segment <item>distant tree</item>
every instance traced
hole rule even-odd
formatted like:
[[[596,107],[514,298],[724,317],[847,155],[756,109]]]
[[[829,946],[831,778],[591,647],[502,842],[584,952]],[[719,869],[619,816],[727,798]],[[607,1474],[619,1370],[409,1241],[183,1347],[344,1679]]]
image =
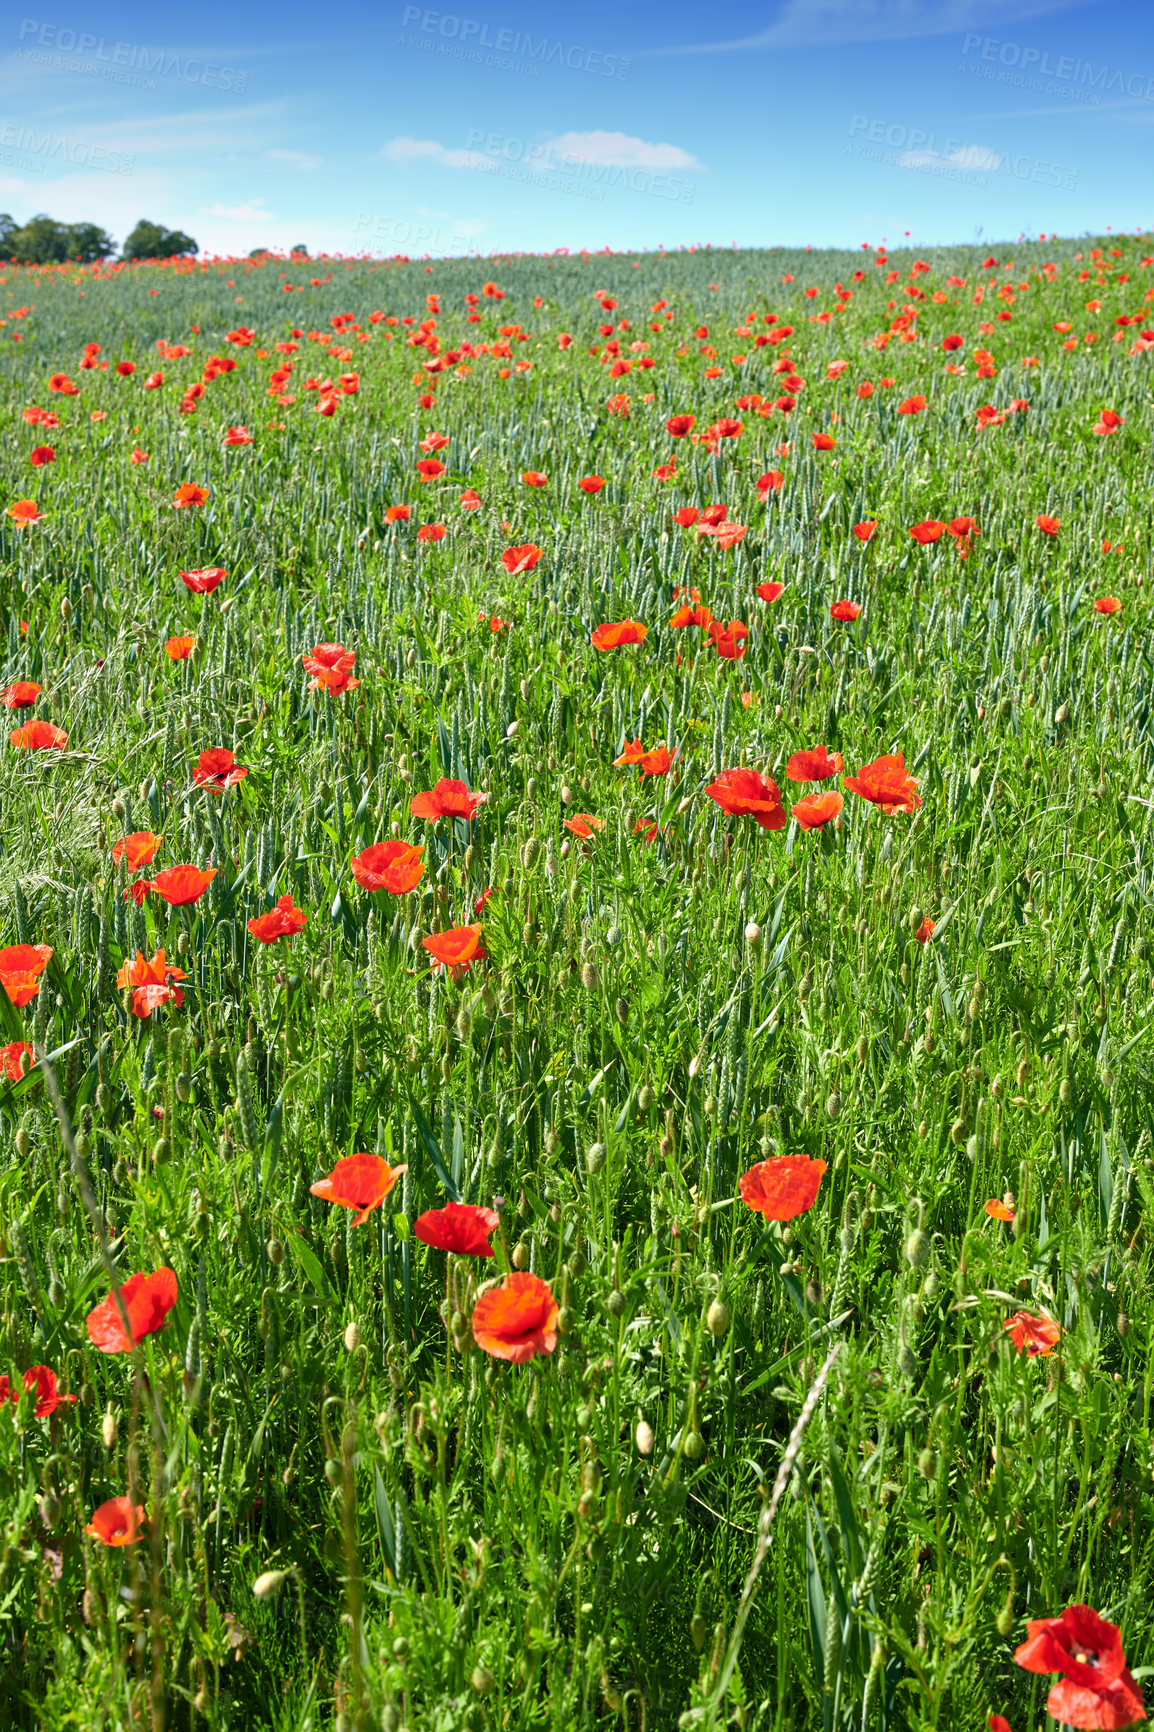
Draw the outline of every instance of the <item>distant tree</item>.
[[[141,219],[124,242],[123,255],[124,259],[161,259],[195,254],[199,250],[197,242],[182,231],[168,229],[164,225]]]
[[[111,256],[115,251],[115,243],[105,230],[92,223],[69,224],[66,230],[67,257],[78,262],[87,263]]]
[[[18,226],[10,214],[0,212],[0,250],[4,257],[10,257],[9,243]]]
[[[303,243],[299,243],[292,246],[291,251],[291,256],[296,257],[302,256],[307,259],[309,255],[307,244]]]
[[[24,224],[11,228],[3,244],[8,256],[20,263],[44,264],[71,260],[86,263],[111,255],[115,250],[114,242],[107,232],[93,223],[64,224],[41,212]]]

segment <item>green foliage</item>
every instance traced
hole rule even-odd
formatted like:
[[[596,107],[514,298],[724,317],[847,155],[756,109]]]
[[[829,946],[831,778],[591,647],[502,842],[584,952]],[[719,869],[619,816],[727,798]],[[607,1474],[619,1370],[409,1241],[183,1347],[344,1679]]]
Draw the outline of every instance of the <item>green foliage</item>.
[[[62,223],[42,213],[17,226],[10,218],[0,218],[0,246],[7,257],[20,264],[48,264],[69,261],[84,264],[109,257],[115,252],[115,243],[105,230],[92,223]]]
[[[123,257],[130,260],[158,259],[163,260],[196,253],[198,249],[196,241],[182,231],[169,229],[165,225],[141,219],[129,234],[124,244]]]

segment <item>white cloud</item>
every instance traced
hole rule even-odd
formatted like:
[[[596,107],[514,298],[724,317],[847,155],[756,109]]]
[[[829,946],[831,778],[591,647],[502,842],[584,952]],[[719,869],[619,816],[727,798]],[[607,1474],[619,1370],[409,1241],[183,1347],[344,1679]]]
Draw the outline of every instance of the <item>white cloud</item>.
[[[388,161],[401,163],[426,161],[452,169],[470,169],[482,172],[496,172],[497,158],[462,149],[452,149],[430,140],[420,140],[403,135],[386,142],[379,154]]]
[[[749,48],[825,46],[840,43],[896,40],[959,33],[990,27],[998,29],[1010,24],[1070,9],[1077,0],[785,0],[776,18],[763,30],[743,39],[662,49],[633,51],[636,59],[669,54],[730,51]]]
[[[549,154],[554,157],[573,157],[597,166],[615,166],[641,168],[662,172],[670,170],[694,170],[704,172],[704,167],[689,153],[677,146],[666,142],[651,143],[624,133],[596,130],[588,132],[569,132],[548,140]]]
[[[431,163],[441,167],[497,173],[502,162],[520,162],[537,172],[547,172],[566,159],[593,166],[637,168],[665,173],[670,170],[706,172],[703,165],[681,147],[665,142],[652,143],[624,133],[598,130],[550,136],[542,135],[533,140],[501,138],[502,150],[483,153],[468,149],[449,148],[436,141],[400,136],[387,142],[378,154],[395,163]]]
[[[236,206],[226,206],[220,203],[200,207],[199,214],[238,223],[265,223],[278,220],[275,214],[263,208],[263,199],[250,199],[245,204]]]
[[[321,166],[321,158],[289,149],[269,148],[263,153],[265,159],[276,166],[281,166],[306,172],[314,171]]]

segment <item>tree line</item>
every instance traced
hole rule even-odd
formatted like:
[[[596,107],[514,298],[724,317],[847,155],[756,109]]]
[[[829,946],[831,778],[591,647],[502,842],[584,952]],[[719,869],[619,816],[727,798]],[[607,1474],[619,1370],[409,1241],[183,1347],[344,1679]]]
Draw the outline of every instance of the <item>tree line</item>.
[[[41,213],[20,225],[9,214],[0,214],[0,257],[18,264],[44,264],[66,262],[88,263],[117,256],[116,243],[104,228],[89,222],[66,224]],[[195,254],[198,250],[197,242],[185,233],[148,220],[140,220],[128,236],[119,256],[126,260],[176,257]]]

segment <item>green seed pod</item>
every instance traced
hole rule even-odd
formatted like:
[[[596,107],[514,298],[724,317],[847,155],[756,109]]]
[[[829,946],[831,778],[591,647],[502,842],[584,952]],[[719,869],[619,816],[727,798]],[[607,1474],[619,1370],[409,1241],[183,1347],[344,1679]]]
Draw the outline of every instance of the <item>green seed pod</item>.
[[[683,1453],[688,1460],[696,1462],[702,1458],[705,1452],[705,1441],[699,1432],[691,1429],[685,1436],[683,1444]]]
[[[916,1228],[911,1232],[906,1240],[905,1251],[906,1259],[913,1268],[922,1268],[928,1260],[930,1251],[929,1238],[921,1228]]]
[[[710,1305],[706,1314],[706,1327],[714,1337],[721,1337],[727,1334],[730,1328],[731,1318],[728,1307],[721,1300],[714,1300]]]

